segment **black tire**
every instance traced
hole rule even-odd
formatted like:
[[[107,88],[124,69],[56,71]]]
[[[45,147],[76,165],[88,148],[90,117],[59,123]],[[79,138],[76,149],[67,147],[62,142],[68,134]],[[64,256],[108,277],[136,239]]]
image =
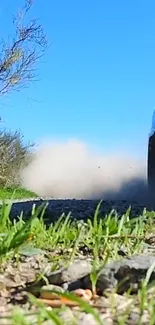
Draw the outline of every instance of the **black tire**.
[[[155,209],[155,133],[149,137],[148,150],[148,157],[147,170],[148,188],[148,196],[149,202],[151,206],[151,208]]]

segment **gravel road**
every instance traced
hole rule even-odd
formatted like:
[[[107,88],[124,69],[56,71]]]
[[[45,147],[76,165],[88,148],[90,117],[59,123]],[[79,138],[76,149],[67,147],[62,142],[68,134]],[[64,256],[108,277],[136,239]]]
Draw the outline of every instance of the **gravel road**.
[[[44,202],[48,202],[48,206],[46,212],[45,217],[49,218],[51,222],[54,218],[58,218],[62,213],[68,214],[70,212],[73,217],[79,219],[85,219],[94,215],[94,211],[96,207],[100,200],[87,200],[83,199],[79,200],[75,199],[64,199],[58,198],[60,199],[42,198],[37,198],[35,199],[14,200],[13,203],[11,213],[11,217],[15,217],[23,211],[25,216],[28,217],[30,214],[33,204],[38,206]],[[122,214],[126,212],[129,206],[132,208],[131,213],[133,216],[137,216],[143,213],[143,209],[146,207],[146,203],[141,203],[134,201],[117,200],[117,201],[108,200],[104,201],[103,199],[100,210],[100,215],[104,217],[104,215],[108,213],[113,209],[117,210],[118,214]],[[2,202],[0,200],[0,205]]]

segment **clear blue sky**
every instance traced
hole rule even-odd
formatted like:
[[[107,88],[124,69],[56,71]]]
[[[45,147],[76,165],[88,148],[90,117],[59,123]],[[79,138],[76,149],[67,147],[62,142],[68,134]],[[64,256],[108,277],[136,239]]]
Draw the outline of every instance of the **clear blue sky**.
[[[1,99],[0,104],[1,115],[5,126],[14,130],[20,128],[27,140],[37,141],[43,137],[58,137],[62,139],[73,137],[85,140],[101,148],[128,147],[136,153],[144,155],[147,143],[148,134],[150,129],[152,112],[155,105],[155,0],[149,0],[73,0],[51,0],[46,1],[36,0],[31,15],[39,18],[48,36],[51,47],[38,65],[39,81],[19,93],[12,93],[8,96]],[[0,3],[0,27],[2,37],[11,34],[11,16],[23,2],[18,0],[14,1],[7,0]]]

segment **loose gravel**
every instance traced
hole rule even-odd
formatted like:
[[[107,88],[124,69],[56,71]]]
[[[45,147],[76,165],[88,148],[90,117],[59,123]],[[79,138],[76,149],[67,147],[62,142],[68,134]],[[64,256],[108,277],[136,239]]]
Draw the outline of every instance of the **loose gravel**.
[[[63,212],[66,216],[71,211],[71,216],[77,219],[85,219],[93,217],[96,208],[100,200],[91,200],[79,199],[81,200],[73,199],[65,199],[59,198],[57,199],[41,197],[40,198],[30,199],[23,199],[13,200],[13,203],[11,211],[11,217],[16,218],[14,217],[19,216],[22,211],[25,217],[29,217],[34,203],[36,207],[40,206],[44,202],[48,202],[48,206],[46,210],[45,217],[52,221],[56,218],[57,219]],[[111,212],[112,209],[116,210],[119,215],[121,215],[126,212],[130,205],[131,207],[131,216],[138,216],[142,214],[145,207],[147,207],[146,202],[141,203],[134,201],[118,200],[120,201],[108,200],[103,200],[101,204],[100,211],[100,216],[103,217],[107,214]],[[2,201],[0,201],[0,204],[2,204]]]

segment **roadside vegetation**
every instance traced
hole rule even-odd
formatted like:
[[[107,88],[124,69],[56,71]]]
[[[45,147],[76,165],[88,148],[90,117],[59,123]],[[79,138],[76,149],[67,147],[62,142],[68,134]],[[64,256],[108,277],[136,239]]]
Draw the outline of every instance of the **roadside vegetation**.
[[[15,91],[22,91],[23,88],[30,86],[32,82],[36,81],[37,77],[37,71],[38,63],[48,47],[48,43],[46,35],[42,26],[39,22],[38,19],[31,16],[31,9],[33,9],[34,4],[34,0],[23,0],[23,5],[19,8],[17,8],[17,12],[12,15],[12,25],[11,32],[8,36],[2,31],[0,38],[0,97],[1,103],[4,97],[9,95]],[[20,188],[20,170],[28,164],[32,157],[32,151],[34,148],[34,144],[30,143],[25,143],[22,133],[18,130],[13,131],[4,129],[0,126],[0,190],[2,198],[3,196],[3,192],[2,188],[5,188],[4,194],[8,197],[10,194],[10,188]],[[25,192],[21,189],[21,196],[25,195],[29,195],[32,193]],[[6,24],[8,24],[7,17],[6,18]],[[19,189],[15,194],[19,193]],[[3,30],[6,30],[5,25]],[[2,119],[0,116],[0,123]]]
[[[35,198],[39,196],[37,194],[30,191],[26,189],[19,187],[15,187],[11,186],[13,187],[3,187],[5,188],[1,187],[0,190],[0,200],[13,199],[24,199]]]

